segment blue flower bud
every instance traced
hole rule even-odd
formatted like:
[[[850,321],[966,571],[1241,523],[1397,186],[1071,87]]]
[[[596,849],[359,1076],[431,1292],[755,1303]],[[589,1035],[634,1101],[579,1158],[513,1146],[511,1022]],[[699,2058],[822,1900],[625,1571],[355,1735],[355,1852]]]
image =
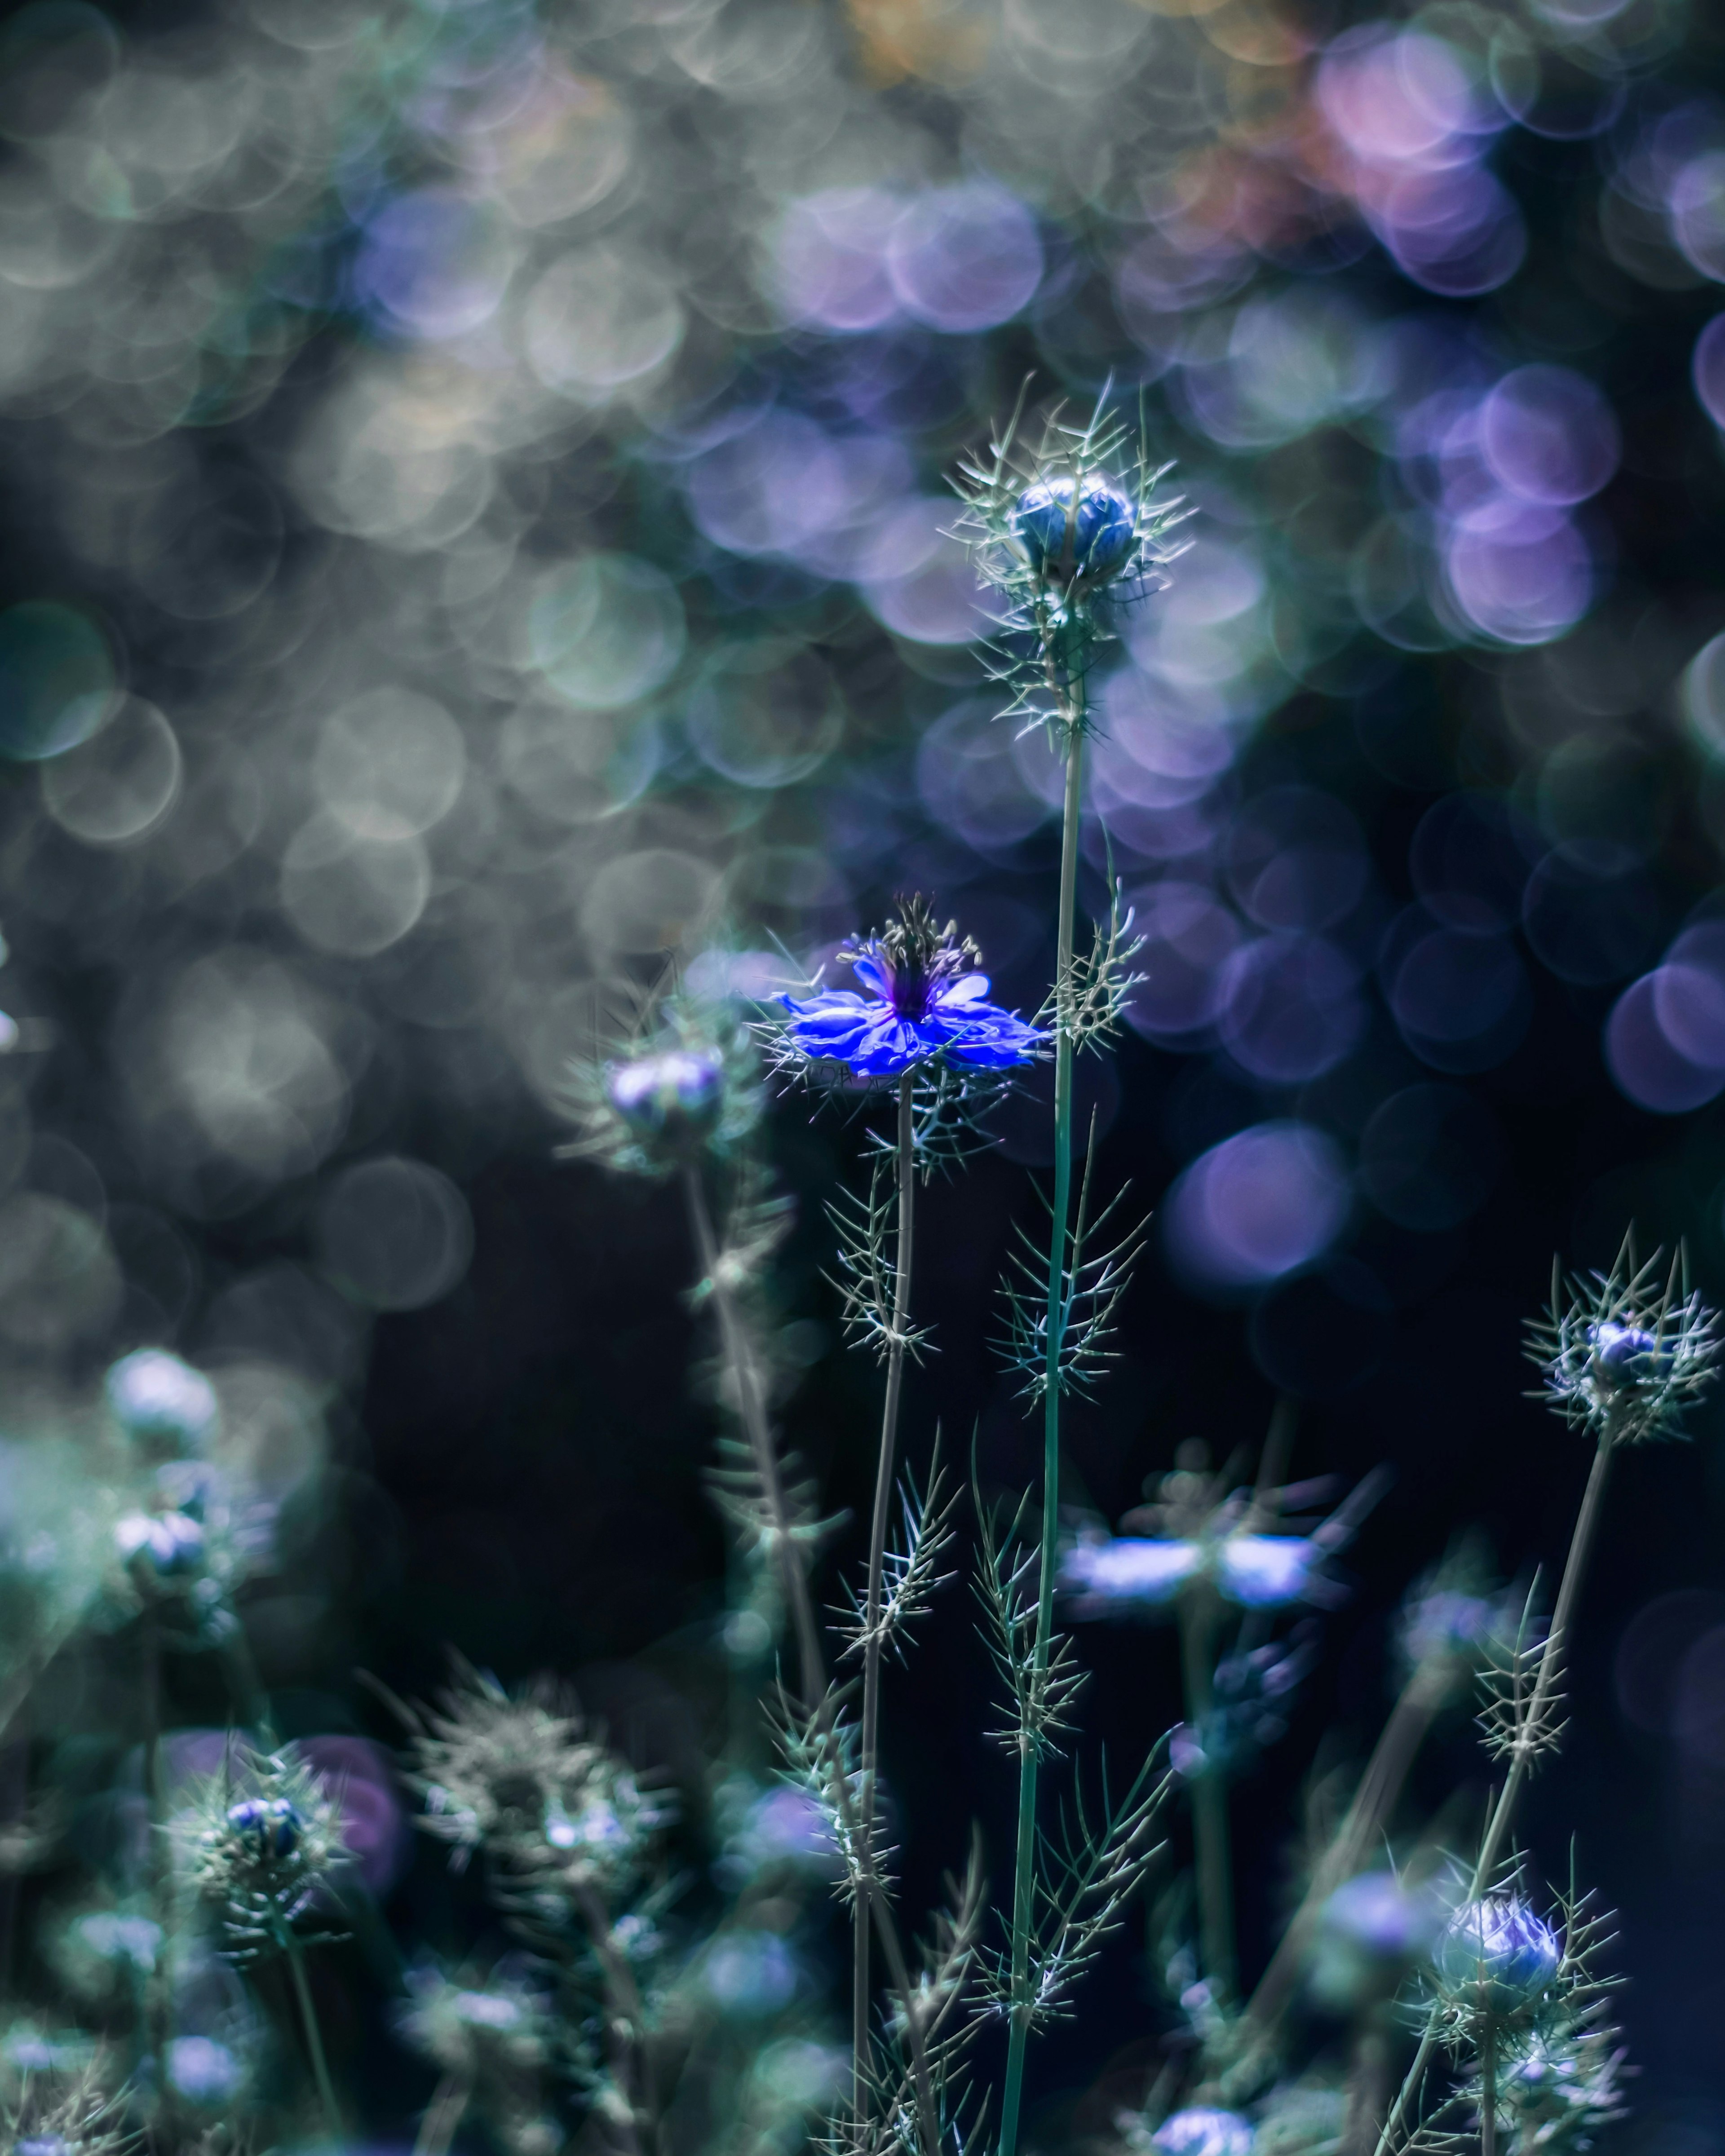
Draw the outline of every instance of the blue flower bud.
[[[115,1545],[123,1560],[162,1578],[181,1578],[196,1571],[202,1563],[206,1547],[205,1530],[199,1522],[178,1511],[159,1513],[138,1512],[124,1516],[114,1527]]]
[[[1517,1897],[1502,1894],[1467,1903],[1456,1911],[1438,1940],[1433,1956],[1441,1980],[1449,1993],[1493,2018],[1512,2015],[1531,2005],[1549,1987],[1561,1964],[1562,1950],[1557,1935]]]
[[[626,1063],[607,1066],[604,1088],[611,1106],[638,1137],[685,1142],[706,1137],[717,1123],[724,1104],[725,1072],[722,1056],[711,1050],[680,1048],[662,1050]]]
[[[64,2138],[52,2135],[21,2138],[14,2145],[15,2156],[70,2156],[69,2144]]]
[[[247,1845],[249,1853],[259,1862],[284,1860],[292,1854],[298,1845],[303,1825],[299,1812],[287,1799],[279,1798],[271,1799],[248,1799],[238,1801],[227,1810],[226,1822],[228,1830]]]
[[[1254,2136],[1249,2122],[1236,2113],[1216,2108],[1193,2107],[1172,2114],[1152,2138],[1153,2146],[1168,2156],[1250,2156]]]
[[[115,1362],[107,1373],[105,1387],[110,1407],[124,1430],[135,1440],[167,1443],[182,1451],[197,1451],[213,1434],[218,1418],[217,1397],[208,1379],[177,1356],[159,1348],[140,1349]]]
[[[1656,1383],[1669,1374],[1674,1358],[1671,1342],[1636,1327],[1606,1320],[1589,1328],[1594,1357],[1605,1385],[1627,1389],[1642,1383]]]
[[[1069,477],[1038,482],[1022,494],[1014,511],[1013,529],[1034,568],[1101,580],[1124,567],[1136,543],[1136,516],[1132,504],[1104,478],[1094,475],[1083,481],[1072,529],[1070,564],[1066,552],[1068,525],[1074,483]]]
[[[481,1991],[458,1990],[451,2004],[455,2018],[469,2026],[506,2034],[519,2027],[524,2018],[522,2006],[516,2000],[499,1994]]]

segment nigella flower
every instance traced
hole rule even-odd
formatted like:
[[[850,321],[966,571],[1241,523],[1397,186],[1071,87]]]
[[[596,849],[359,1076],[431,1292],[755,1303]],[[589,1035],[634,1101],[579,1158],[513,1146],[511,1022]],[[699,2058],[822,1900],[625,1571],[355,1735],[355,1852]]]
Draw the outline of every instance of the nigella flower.
[[[204,2035],[187,2035],[171,2039],[166,2047],[167,2078],[172,2089],[194,2106],[212,2109],[234,2101],[245,2077],[244,2062],[228,2046]]]
[[[525,1964],[507,1957],[487,1972],[470,1969],[450,1976],[434,1964],[422,1964],[408,1971],[406,1982],[411,2004],[400,2010],[397,2023],[406,2041],[442,2071],[473,2082],[488,2074],[509,2075],[545,2065],[554,2050],[554,2031],[547,1998],[531,1981]]]
[[[347,1854],[339,1815],[320,1780],[302,1761],[286,1753],[244,1756],[237,1786],[231,1754],[222,1770],[197,1788],[190,1807],[174,1822],[177,1836],[198,1891],[219,1908],[224,1950],[231,1959],[244,1964],[287,1948],[300,1919],[318,1899]]]
[[[1517,1895],[1500,1893],[1465,1903],[1449,1921],[1435,1947],[1433,1958],[1445,1997],[1473,2014],[1500,2020],[1515,2015],[1536,2004],[1556,1979],[1563,1956],[1557,1934]]]
[[[1571,1281],[1566,1293],[1554,1278],[1553,1302],[1545,1317],[1529,1328],[1527,1353],[1541,1369],[1546,1398],[1569,1423],[1589,1429],[1599,1443],[1620,1445],[1679,1435],[1681,1410],[1712,1382],[1718,1351],[1716,1318],[1695,1294],[1677,1292],[1686,1282],[1681,1255],[1662,1283],[1658,1276],[1658,1255],[1637,1266],[1628,1240],[1609,1272]]]
[[[803,1000],[783,994],[777,1000],[791,1014],[782,1037],[790,1059],[809,1065],[843,1065],[857,1079],[886,1080],[937,1062],[999,1072],[1033,1061],[1049,1036],[1013,1013],[988,1001],[988,976],[976,969],[980,954],[973,941],[958,937],[956,922],[938,928],[924,900],[900,898],[896,914],[880,933],[851,943],[840,954],[865,991],[824,990]]]

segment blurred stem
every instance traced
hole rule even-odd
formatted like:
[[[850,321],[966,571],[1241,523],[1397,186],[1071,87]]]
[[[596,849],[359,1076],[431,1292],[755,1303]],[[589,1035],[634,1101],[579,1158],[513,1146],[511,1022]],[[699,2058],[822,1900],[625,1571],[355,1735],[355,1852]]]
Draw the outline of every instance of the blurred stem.
[[[822,1697],[825,1684],[824,1666],[806,1573],[791,1535],[780,1464],[772,1439],[758,1376],[733,1291],[722,1278],[716,1240],[697,1167],[691,1165],[683,1175],[685,1199],[702,1280],[716,1308],[723,1350],[737,1389],[739,1412],[771,1517],[774,1555],[779,1568],[783,1594],[798,1636],[803,1703],[811,1711]]]
[[[1566,1640],[1590,1553],[1615,1446],[1609,1430],[1599,1438],[1574,1526],[1553,1614],[1531,1697],[1520,1727],[1523,1732],[1536,1732],[1561,1671]],[[1512,1812],[1536,1748],[1532,1743],[1517,1742],[1502,1790],[1493,1809],[1470,1882],[1467,1898],[1475,1901],[1487,1889],[1508,1829]],[[1373,2156],[1384,2156],[1426,2071],[1437,2042],[1435,2015],[1427,2025],[1414,2057],[1378,2139]]]
[[[447,2072],[440,2080],[425,2113],[413,2150],[413,2156],[444,2156],[472,2096],[472,2084],[467,2077]]]
[[[661,2119],[644,1999],[626,1955],[616,1944],[608,1910],[596,1888],[577,1883],[574,1892],[603,1974],[608,1998],[608,2017],[616,2050],[633,2067],[624,2077],[638,2086],[628,2089],[631,2117],[636,2123],[635,2140],[656,2153],[661,2141]]]
[[[1050,1664],[1058,1530],[1060,1383],[1070,1193],[1074,1050],[1070,1010],[1083,752],[1081,679],[1059,699],[1065,728],[1066,760],[1055,992],[1055,1047],[1054,1188],[1045,1312],[1043,1501],[1037,1628],[1034,1646],[1033,1694],[1040,1690]],[[1014,2156],[1021,2110],[1023,2078],[1029,2025],[1029,1953],[1034,1912],[1039,1735],[1021,1727],[1011,1958],[1009,2051],[1003,2093],[999,2156]]]
[[[269,1697],[262,1686],[245,1631],[237,1613],[230,1609],[234,1628],[221,1640],[219,1652],[230,1697],[241,1724],[256,1732],[263,1751],[274,1752],[277,1743]]]
[[[146,1868],[150,1907],[165,1943],[170,1933],[172,1913],[167,1905],[165,1805],[161,1753],[161,1637],[154,1610],[146,1605],[139,1620],[141,1693],[143,1724],[143,1772],[148,1820]],[[141,2034],[157,2062],[157,2084],[164,2107],[168,2100],[165,2066],[170,2028],[165,1953],[144,1979],[145,2029]]]
[[[1204,1587],[1181,1596],[1179,1614],[1187,1722],[1204,1762],[1190,1783],[1204,1974],[1224,1997],[1232,1997],[1236,1985],[1227,1789],[1218,1763],[1201,1749],[1209,1740],[1214,1704],[1211,1661],[1217,1609],[1212,1591]]]
[[[1289,2003],[1322,1908],[1332,1893],[1355,1874],[1393,1813],[1406,1775],[1431,1724],[1441,1697],[1440,1689],[1417,1669],[1398,1697],[1338,1829],[1314,1871],[1309,1888],[1246,2007],[1247,2016],[1266,2035],[1273,2032]]]
[[[885,1548],[893,1481],[912,1273],[916,1170],[913,1124],[914,1070],[907,1069],[900,1075],[895,1173],[899,1216],[894,1255],[894,1308],[887,1354],[886,1380],[871,1520],[864,1633],[864,1667],[860,1753],[860,1832],[870,1876],[879,1878],[874,1855],[877,1804],[877,1752],[882,1645],[880,1634]],[[859,2119],[865,2116],[867,2083],[862,2070],[867,2059],[870,2022],[870,1942],[867,1912],[855,1911],[853,1964],[853,2104]]]
[[[323,2046],[318,2019],[304,1966],[303,1948],[298,1937],[290,1929],[285,1932],[285,1949],[310,2059],[327,2132],[331,2140],[339,2146],[343,2139],[341,2122]]]

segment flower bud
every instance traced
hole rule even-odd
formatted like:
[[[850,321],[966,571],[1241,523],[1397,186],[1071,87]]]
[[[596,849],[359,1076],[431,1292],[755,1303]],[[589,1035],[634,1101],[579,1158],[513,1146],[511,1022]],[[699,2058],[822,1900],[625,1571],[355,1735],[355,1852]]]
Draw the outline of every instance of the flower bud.
[[[1465,1904],[1450,1917],[1435,1948],[1434,1960],[1445,1988],[1455,1998],[1496,2019],[1512,2015],[1534,2003],[1551,1984],[1561,1963],[1562,1951],[1557,1935],[1517,1897],[1501,1894]]]
[[[134,1440],[169,1445],[182,1452],[198,1450],[213,1432],[218,1414],[215,1393],[208,1378],[177,1356],[161,1349],[144,1348],[121,1358],[108,1371],[104,1386],[110,1409],[124,1430]]]
[[[1107,480],[1096,475],[1082,481],[1076,516],[1072,516],[1070,562],[1065,549],[1074,483],[1069,477],[1036,482],[1020,496],[1014,513],[1013,529],[1034,568],[1101,580],[1115,574],[1127,562],[1136,541],[1136,516],[1132,503]]]
[[[1152,2137],[1152,2145],[1167,2156],[1251,2156],[1254,2133],[1248,2122],[1238,2114],[1217,2108],[1193,2107],[1172,2114]]]
[[[605,1091],[611,1106],[638,1137],[681,1144],[701,1141],[716,1127],[724,1105],[725,1075],[722,1056],[711,1050],[675,1047],[606,1068]]]
[[[166,2047],[167,2082],[179,2095],[195,2104],[211,2107],[228,2102],[236,2095],[244,2077],[241,2062],[228,2047],[206,2035],[193,2035],[172,2038]]]
[[[1593,1354],[1604,1384],[1615,1389],[1628,1389],[1641,1383],[1657,1383],[1669,1373],[1674,1358],[1671,1340],[1660,1338],[1640,1327],[1605,1320],[1590,1328]]]
[[[285,1859],[293,1853],[299,1842],[303,1823],[295,1807],[284,1797],[271,1799],[248,1799],[234,1803],[226,1812],[227,1828],[247,1845],[249,1854],[261,1863]]]

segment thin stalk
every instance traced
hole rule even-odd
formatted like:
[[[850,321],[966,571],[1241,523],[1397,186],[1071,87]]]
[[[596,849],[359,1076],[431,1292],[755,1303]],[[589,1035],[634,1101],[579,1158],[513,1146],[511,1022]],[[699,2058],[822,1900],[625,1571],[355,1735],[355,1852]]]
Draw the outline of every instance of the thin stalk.
[[[656,2156],[661,2140],[661,2118],[644,2000],[627,1957],[615,1945],[608,1914],[598,1892],[589,1886],[577,1886],[576,1897],[605,1979],[614,2051],[628,2061],[632,2053],[632,2070],[626,2078],[639,2086],[629,2090],[630,2112],[637,2144],[642,2141],[641,2125],[645,2123],[644,2146]]]
[[[860,1751],[860,1835],[870,1871],[873,1872],[876,1817],[877,1749],[882,1645],[880,1630],[886,1541],[896,1457],[896,1443],[912,1274],[915,1182],[913,1106],[914,1072],[907,1069],[901,1076],[898,1096],[896,1170],[898,1209],[892,1331],[889,1337],[885,1398],[870,1527],[864,1639],[864,1666]],[[867,2056],[870,1977],[870,1928],[860,1910],[854,1928],[853,1984],[854,2106],[860,2118],[865,2116],[867,2089],[861,2066]]]
[[[697,1168],[691,1166],[684,1173],[685,1194],[698,1261],[716,1312],[723,1348],[737,1385],[739,1412],[771,1517],[783,1593],[798,1636],[803,1703],[811,1710],[825,1691],[824,1663],[806,1574],[790,1535],[782,1474],[768,1421],[763,1397],[734,1294],[721,1277],[716,1240]]]
[[[1054,1188],[1045,1317],[1043,1507],[1037,1629],[1034,1648],[1034,1684],[1046,1676],[1051,1650],[1053,1597],[1057,1559],[1060,1384],[1070,1190],[1074,1051],[1070,1009],[1083,749],[1081,690],[1074,690],[1070,704],[1061,700],[1066,724],[1066,760],[1055,992],[1055,1047]],[[1039,1748],[1035,1732],[1021,1728],[1012,1935],[1009,2049],[1003,2094],[999,2156],[1014,2156],[1021,2108],[1023,2077],[1029,2025],[1029,1964],[1034,1904]]]
[[[1417,1671],[1399,1694],[1359,1781],[1346,1815],[1315,1871],[1309,1888],[1247,2005],[1246,2015],[1265,2033],[1273,2030],[1287,2005],[1323,1907],[1335,1890],[1354,1875],[1394,1810],[1407,1774],[1432,1722],[1441,1694],[1430,1679]]]
[[[316,2012],[304,1968],[303,1947],[290,1929],[285,1933],[286,1953],[305,2040],[307,2050],[328,2135],[338,2145],[343,2138],[340,2112],[329,2071]]]
[[[166,1807],[162,1768],[161,1641],[154,1610],[146,1605],[140,1620],[141,1689],[144,1728],[143,1766],[148,1823],[148,1843],[146,1862],[151,1912],[165,1940],[171,1933],[165,1825]],[[165,1970],[158,1965],[144,1978],[145,2028],[141,2033],[157,2061],[167,2058],[170,2007]],[[164,2102],[171,2101],[163,2081]]]
[[[472,2084],[466,2077],[448,2072],[441,2077],[425,2113],[413,2147],[413,2156],[444,2156],[472,2096]]]
[[[1225,1782],[1208,1760],[1190,1782],[1204,1972],[1212,1985],[1231,1998],[1236,1986],[1228,1799]],[[1182,1596],[1179,1617],[1188,1725],[1201,1739],[1211,1720],[1214,1704],[1210,1659],[1216,1614],[1214,1597],[1207,1589]]]
[[[791,1609],[799,1643],[803,1702],[810,1713],[818,1711],[821,1736],[831,1741],[833,1705],[806,1575],[791,1541],[782,1476],[741,1319],[730,1291],[718,1276],[716,1242],[697,1170],[691,1168],[685,1175],[685,1197],[699,1261],[717,1312],[724,1349],[735,1375],[742,1419],[773,1520],[784,1595]],[[861,1892],[873,1912],[892,1982],[904,2013],[926,2156],[935,2156],[941,2141],[925,2036],[893,1915],[869,1851],[865,1851]],[[834,1758],[831,1780],[851,1846],[861,1849],[843,1763]]]
[[[1481,2056],[1481,2093],[1480,2118],[1481,2136],[1481,2156],[1497,2156],[1497,2064],[1495,2032],[1488,2025]]]
[[[1615,1445],[1608,1431],[1599,1441],[1574,1528],[1557,1600],[1523,1727],[1535,1729],[1561,1669],[1566,1639],[1590,1553]],[[1503,1787],[1494,1805],[1470,1883],[1467,1899],[1476,1899],[1488,1883],[1508,1830],[1513,1809],[1532,1761],[1532,1746],[1517,1745]],[[1379,2134],[1373,2156],[1384,2156],[1424,2076],[1436,2045],[1435,2025],[1429,2020],[1413,2061]]]

